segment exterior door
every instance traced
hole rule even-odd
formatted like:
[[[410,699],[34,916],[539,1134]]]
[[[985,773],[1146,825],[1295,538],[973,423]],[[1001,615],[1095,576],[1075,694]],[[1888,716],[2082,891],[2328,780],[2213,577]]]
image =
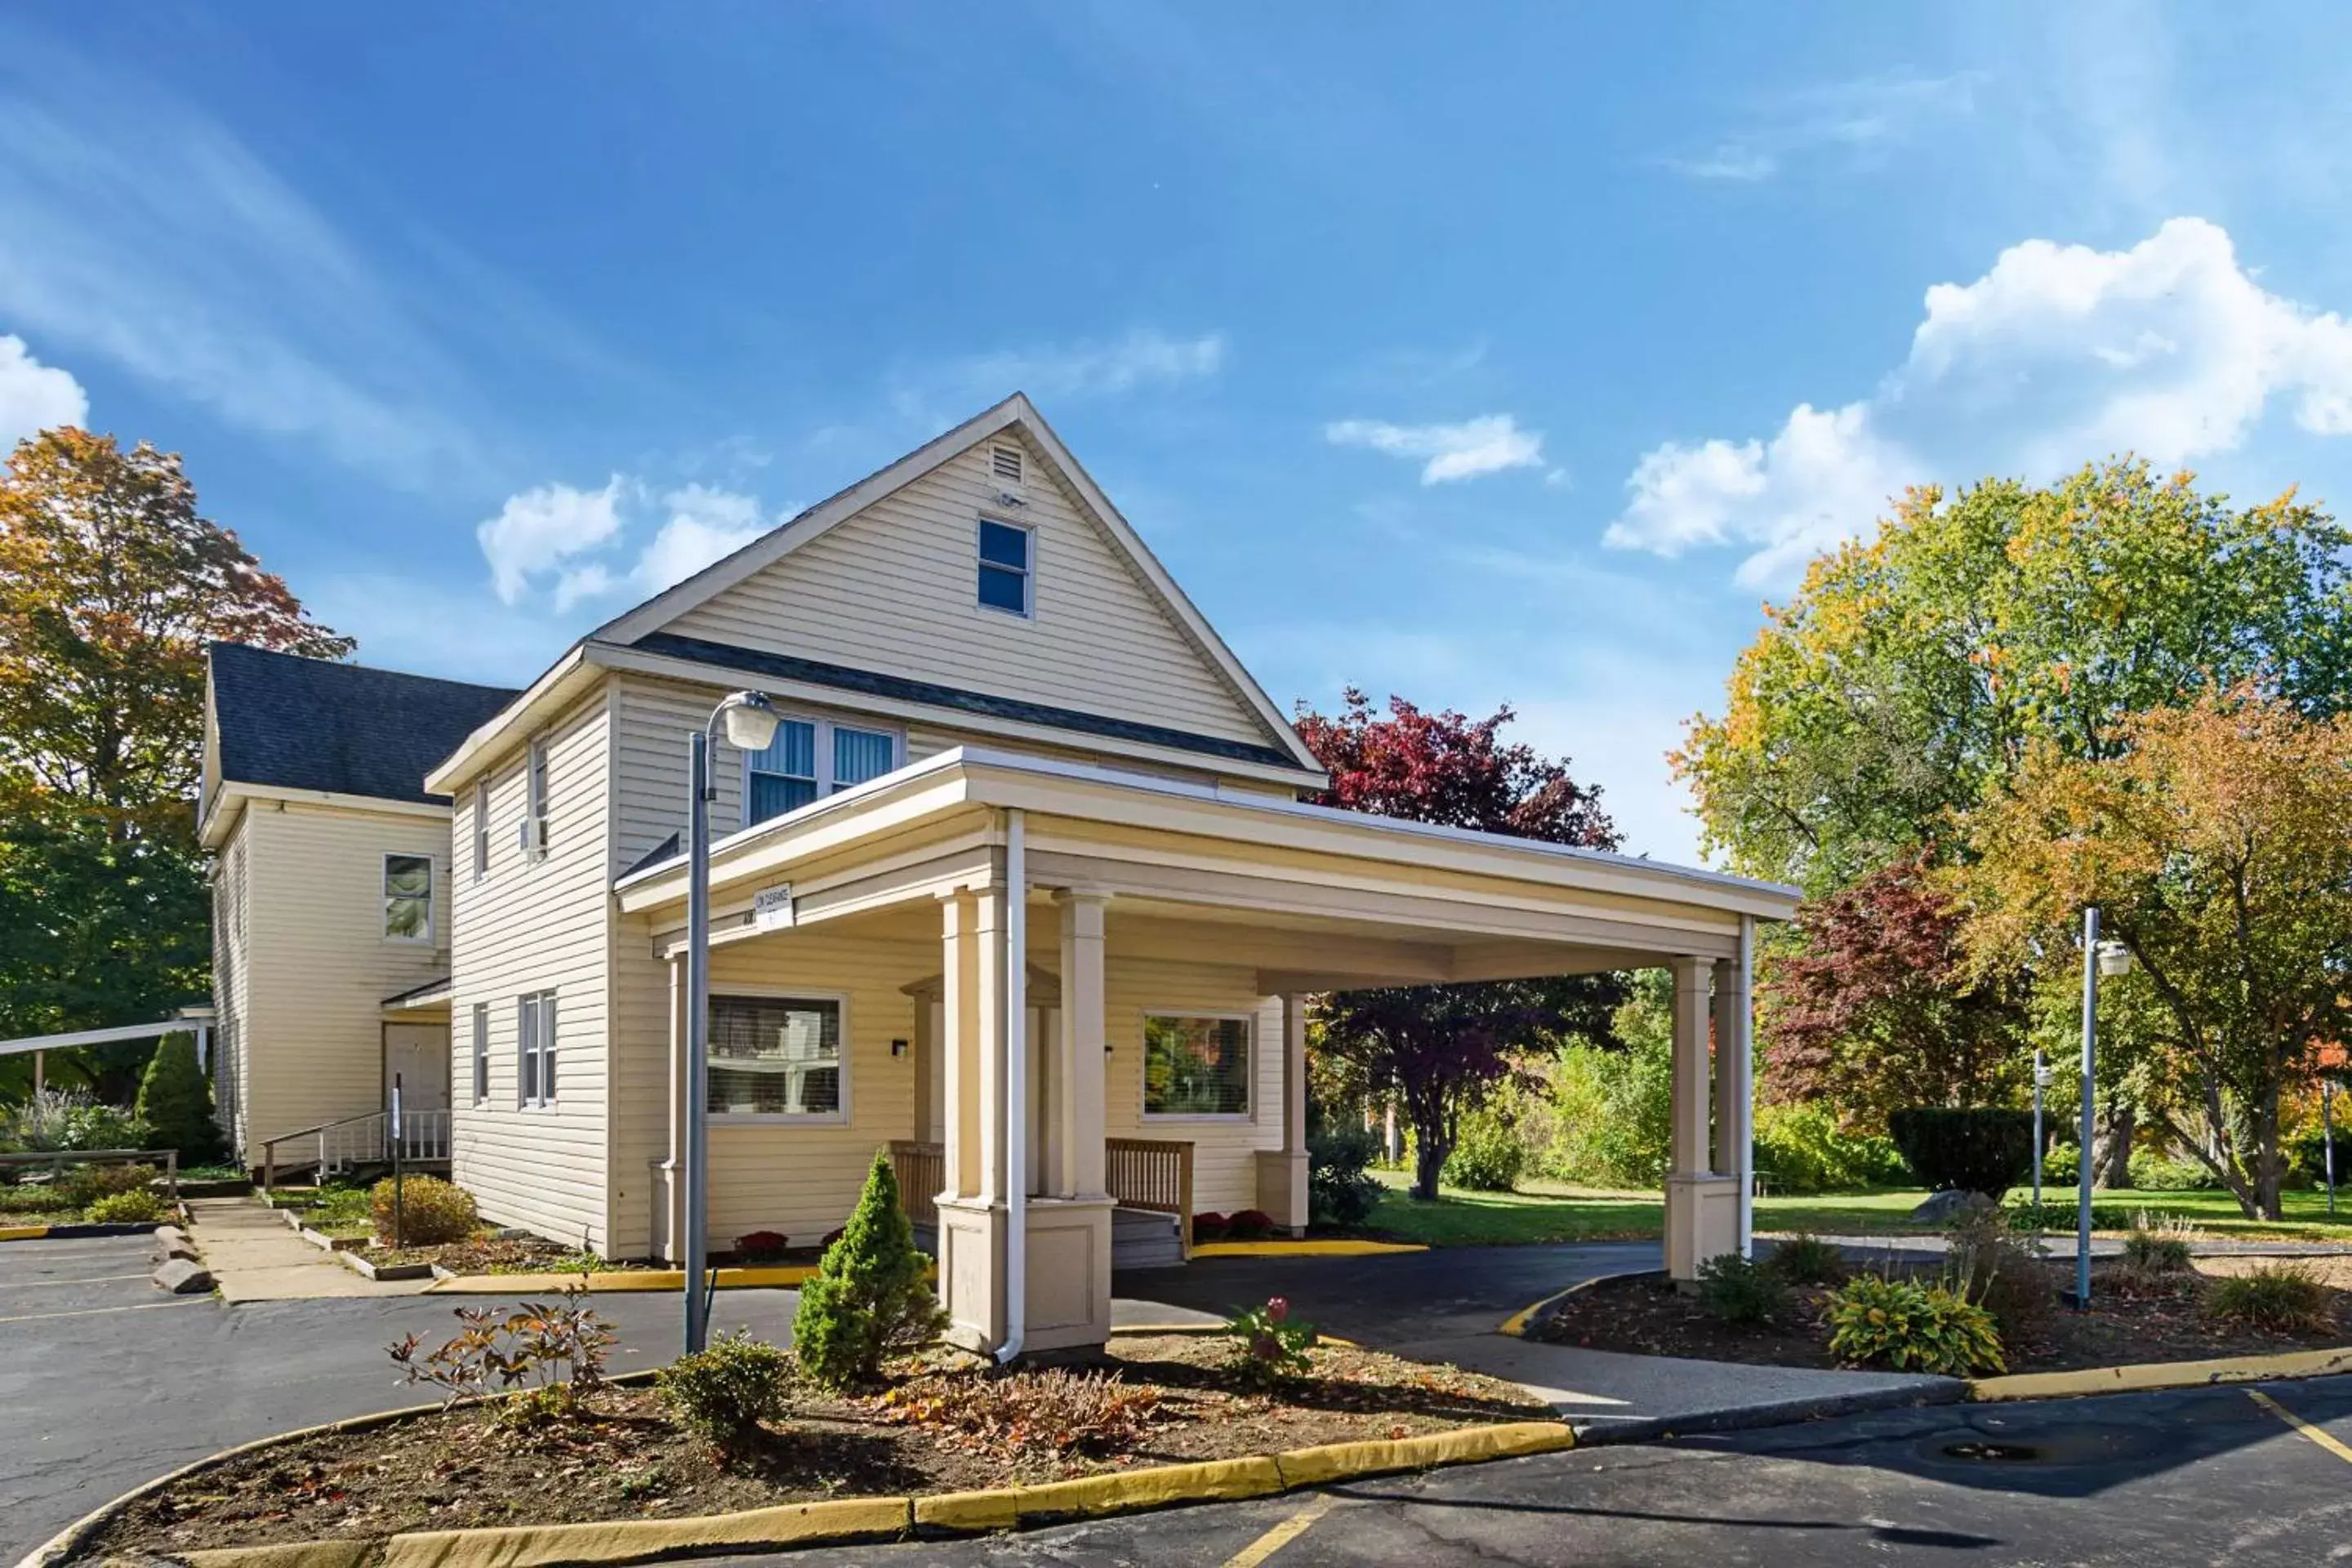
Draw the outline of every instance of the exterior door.
[[[395,1074],[402,1086],[404,1112],[446,1111],[450,1108],[450,1059],[448,1026],[442,1024],[390,1024],[383,1026],[383,1105],[388,1110]]]

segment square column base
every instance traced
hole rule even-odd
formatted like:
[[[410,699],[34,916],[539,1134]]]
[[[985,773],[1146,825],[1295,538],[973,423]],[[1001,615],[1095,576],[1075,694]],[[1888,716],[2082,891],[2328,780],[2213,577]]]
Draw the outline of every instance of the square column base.
[[[1293,1237],[1303,1236],[1309,1223],[1308,1158],[1302,1151],[1260,1150],[1255,1154],[1257,1207]]]
[[[1111,1197],[1029,1200],[1025,1206],[1026,1308],[1024,1354],[1098,1349],[1110,1335]],[[946,1337],[961,1348],[992,1356],[1011,1338],[1005,1264],[1009,1218],[1004,1204],[940,1197],[938,1201],[940,1297],[950,1319]]]
[[[1737,1177],[1702,1173],[1668,1175],[1665,1186],[1664,1227],[1666,1266],[1671,1279],[1679,1281],[1696,1280],[1700,1264],[1717,1256],[1739,1251],[1739,1183]]]

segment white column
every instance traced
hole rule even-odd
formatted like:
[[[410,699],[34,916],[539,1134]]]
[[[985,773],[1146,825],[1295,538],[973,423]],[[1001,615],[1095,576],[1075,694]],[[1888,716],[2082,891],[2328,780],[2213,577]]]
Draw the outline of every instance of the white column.
[[[1754,1134],[1755,1100],[1753,1026],[1754,955],[1755,920],[1749,916],[1741,916],[1739,954],[1734,971],[1732,1013],[1738,1085],[1733,1102],[1739,1127],[1732,1172],[1739,1183],[1738,1209],[1738,1242],[1742,1257],[1753,1257],[1753,1203],[1755,1192]]]
[[[1060,913],[1061,1007],[1056,1076],[1064,1089],[1056,1100],[1058,1150],[1063,1159],[1054,1189],[1060,1195],[1096,1198],[1107,1196],[1105,1140],[1107,1123],[1105,961],[1105,894],[1081,889],[1065,889],[1055,895]]]
[[[942,1001],[940,1038],[935,1042],[943,1079],[941,1142],[943,1145],[943,1193],[962,1198],[977,1195],[981,1186],[981,1097],[976,1080],[981,1013],[975,903],[968,891],[942,895]]]
[[[1718,1174],[1735,1174],[1740,1166],[1739,1146],[1743,1128],[1738,1111],[1741,1091],[1738,1020],[1738,962],[1733,959],[1719,959],[1712,965],[1712,1028],[1714,1113],[1712,1169]]]
[[[1306,996],[1294,993],[1281,996],[1282,1098],[1279,1119],[1283,1140],[1278,1149],[1260,1151],[1257,1157],[1258,1207],[1292,1236],[1303,1236],[1309,1220],[1306,1127]]]
[[[1672,961],[1673,985],[1671,1007],[1671,1110],[1670,1173],[1681,1175],[1702,1174],[1710,1171],[1708,1149],[1710,1121],[1707,1031],[1710,997],[1708,967],[1703,959],[1679,956]]]
[[[1006,893],[1001,885],[980,891],[975,897],[972,943],[977,972],[975,1031],[968,1058],[978,1114],[978,1198],[992,1205],[1004,1201],[1014,1170],[1007,1146],[1007,1044]]]

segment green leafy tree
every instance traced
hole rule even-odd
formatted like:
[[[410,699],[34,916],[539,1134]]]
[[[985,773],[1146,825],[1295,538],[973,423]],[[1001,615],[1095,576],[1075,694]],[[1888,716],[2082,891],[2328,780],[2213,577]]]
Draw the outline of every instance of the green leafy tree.
[[[805,1374],[825,1386],[840,1388],[873,1382],[889,1352],[918,1348],[937,1334],[944,1318],[926,1275],[929,1260],[918,1250],[887,1152],[877,1152],[856,1207],[838,1239],[823,1254],[818,1275],[803,1285],[793,1329],[795,1353]]]
[[[232,533],[203,516],[178,456],[68,427],[42,432],[18,444],[0,474],[0,1034],[27,1034],[140,1020],[203,993],[206,968],[205,895],[193,815],[204,725],[205,649],[227,639],[316,657],[343,658],[353,645],[311,621],[282,581],[265,571]],[[136,1050],[100,1088],[127,1092]]]
[[[182,1164],[207,1164],[224,1153],[222,1138],[214,1118],[209,1084],[198,1062],[193,1039],[184,1033],[165,1037],[152,1055],[136,1097],[135,1115],[149,1127],[148,1147],[177,1150]]]

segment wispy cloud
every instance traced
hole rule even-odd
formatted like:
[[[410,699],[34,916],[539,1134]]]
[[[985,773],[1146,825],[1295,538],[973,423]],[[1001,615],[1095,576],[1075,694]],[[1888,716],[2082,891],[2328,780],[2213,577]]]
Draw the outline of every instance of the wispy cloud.
[[[661,492],[641,479],[616,474],[593,490],[555,481],[509,496],[497,515],[478,524],[477,536],[495,597],[509,607],[523,605],[541,592],[557,613],[625,593],[643,597],[658,593],[756,539],[790,512],[771,514],[755,496],[693,482]]]
[[[1979,78],[1969,72],[1933,78],[1905,69],[1786,93],[1756,107],[1726,136],[1697,152],[1665,155],[1659,161],[1670,170],[1694,179],[1747,183],[1773,179],[1796,163],[1816,156],[1835,156],[1865,164],[1914,137],[1930,124],[1972,113]]]
[[[900,364],[892,374],[890,401],[902,418],[923,424],[952,423],[1018,390],[1040,400],[1068,401],[1120,396],[1209,380],[1223,367],[1229,348],[1221,331],[1187,337],[1141,326],[1116,337],[994,350],[923,363]]]
[[[1420,476],[1423,486],[1462,480],[1513,468],[1540,466],[1543,462],[1542,434],[1520,429],[1510,414],[1483,416],[1458,423],[1410,426],[1360,419],[1338,420],[1324,426],[1326,439],[1335,445],[1363,447],[1423,462]]]
[[[65,425],[82,425],[88,418],[88,399],[82,388],[70,373],[37,362],[19,337],[0,333],[0,452],[37,430]]]

